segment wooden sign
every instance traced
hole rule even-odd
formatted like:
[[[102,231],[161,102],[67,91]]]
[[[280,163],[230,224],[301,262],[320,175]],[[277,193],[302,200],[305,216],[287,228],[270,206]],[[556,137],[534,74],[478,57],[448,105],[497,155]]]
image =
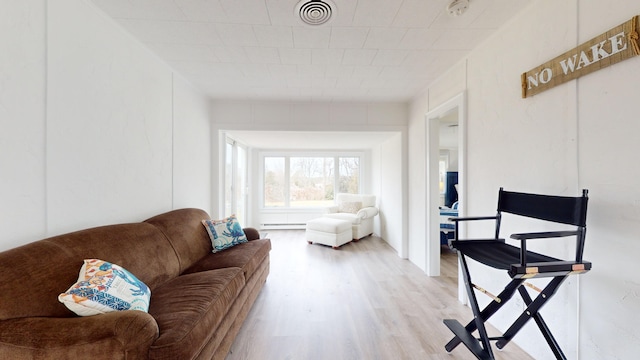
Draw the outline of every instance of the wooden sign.
[[[638,15],[630,20],[590,40],[542,65],[522,74],[521,78],[522,86],[522,98],[526,98],[566,82],[635,56],[640,55],[640,50],[638,30],[640,26]]]

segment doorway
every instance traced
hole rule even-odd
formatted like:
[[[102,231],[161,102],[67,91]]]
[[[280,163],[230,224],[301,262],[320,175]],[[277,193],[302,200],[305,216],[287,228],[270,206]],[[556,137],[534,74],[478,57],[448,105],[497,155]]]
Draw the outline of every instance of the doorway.
[[[426,261],[425,268],[428,276],[440,276],[440,253],[441,249],[440,234],[440,208],[443,194],[441,190],[441,154],[448,154],[448,164],[457,163],[458,181],[457,191],[458,209],[458,216],[464,216],[465,211],[466,187],[466,170],[465,166],[466,154],[466,97],[464,91],[428,113],[425,118],[426,122],[426,137],[427,141],[426,152],[426,193],[427,197],[425,214],[427,227],[426,250]],[[456,128],[457,151],[442,151],[444,143],[451,140],[444,138],[441,129]],[[458,286],[459,300],[465,303],[466,299],[464,286],[459,275]],[[464,226],[459,230],[464,233]]]

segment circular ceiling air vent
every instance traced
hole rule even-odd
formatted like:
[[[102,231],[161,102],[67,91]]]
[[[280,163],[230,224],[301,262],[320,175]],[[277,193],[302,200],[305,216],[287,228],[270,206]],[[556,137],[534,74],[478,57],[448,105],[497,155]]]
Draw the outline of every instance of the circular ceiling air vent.
[[[452,0],[447,7],[447,9],[448,13],[452,16],[459,16],[463,14],[468,9],[469,5],[469,0]]]
[[[309,25],[321,25],[327,23],[331,19],[336,7],[327,0],[302,0],[296,7],[296,13],[299,14],[300,19],[305,23]]]

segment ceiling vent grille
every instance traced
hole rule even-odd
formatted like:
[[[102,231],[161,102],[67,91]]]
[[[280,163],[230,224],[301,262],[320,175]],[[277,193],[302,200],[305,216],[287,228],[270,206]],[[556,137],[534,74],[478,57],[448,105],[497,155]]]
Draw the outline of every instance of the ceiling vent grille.
[[[296,11],[299,15],[300,19],[306,24],[315,26],[325,24],[331,19],[334,12],[335,5],[330,4],[328,1],[316,0],[302,0],[296,7]]]
[[[447,10],[450,16],[459,16],[465,13],[467,10],[469,6],[469,0],[452,0],[447,7]]]

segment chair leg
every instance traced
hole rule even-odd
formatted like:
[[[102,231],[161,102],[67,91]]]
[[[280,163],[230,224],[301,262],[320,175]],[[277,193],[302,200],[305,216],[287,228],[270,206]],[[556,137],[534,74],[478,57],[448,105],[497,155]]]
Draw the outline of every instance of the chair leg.
[[[489,337],[485,327],[473,288],[470,276],[464,255],[458,252],[459,261],[464,279],[465,286],[467,290],[469,302],[474,315],[474,327],[478,332],[480,338],[476,339],[471,335],[471,331],[466,330],[457,320],[444,320],[444,322],[456,336],[450,343],[457,341],[455,345],[451,347],[447,343],[446,350],[450,351],[461,342],[479,359],[494,359]]]
[[[536,312],[533,317],[537,324],[544,337],[551,349],[557,359],[567,360],[567,359],[554,337],[551,333],[548,327],[539,312]],[[532,303],[532,299],[531,298],[525,289],[521,287],[520,292],[526,304],[528,305]]]
[[[509,283],[497,297],[500,301],[494,300],[485,307],[480,313],[480,319],[485,322],[513,297],[516,291],[524,281],[523,279],[514,279]],[[450,352],[458,345],[461,343],[461,339],[456,336],[445,346],[446,350]],[[476,332],[476,321],[472,320],[465,326],[465,330],[470,333]]]
[[[522,285],[518,289],[527,307],[524,312],[520,315],[508,330],[504,333],[503,338],[496,342],[496,346],[501,350],[532,317],[538,326],[543,336],[557,359],[567,360],[567,359],[539,312],[541,308],[555,293],[560,285],[563,283],[567,276],[555,276],[536,298],[533,301],[526,290]]]

